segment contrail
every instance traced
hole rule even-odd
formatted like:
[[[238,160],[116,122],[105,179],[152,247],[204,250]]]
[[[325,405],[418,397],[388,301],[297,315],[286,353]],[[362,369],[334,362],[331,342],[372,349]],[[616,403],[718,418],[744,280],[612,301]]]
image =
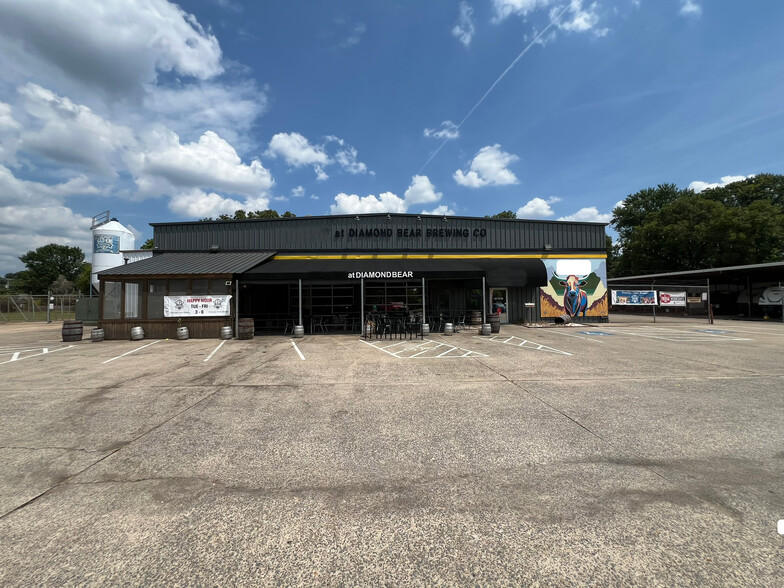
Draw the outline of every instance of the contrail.
[[[459,130],[466,121],[478,107],[482,104],[485,99],[515,65],[560,18],[569,7],[568,3],[533,40],[527,45],[493,83],[489,88],[464,117],[454,130]],[[426,161],[418,173],[420,174],[430,162],[450,139],[445,139]]]

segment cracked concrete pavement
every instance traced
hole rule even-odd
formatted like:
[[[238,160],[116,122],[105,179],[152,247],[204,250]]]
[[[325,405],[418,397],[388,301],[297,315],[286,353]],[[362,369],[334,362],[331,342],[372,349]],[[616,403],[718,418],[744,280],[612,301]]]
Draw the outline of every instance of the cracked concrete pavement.
[[[393,356],[347,335],[307,337],[296,342],[306,360],[301,360],[287,336],[229,341],[210,358],[219,340],[163,341],[143,349],[144,342],[85,340],[57,353],[39,353],[59,347],[59,325],[0,325],[0,353],[33,349],[0,366],[0,538],[0,583],[5,586],[146,585],[505,585],[781,586],[784,539],[776,533],[776,520],[784,518],[784,361],[784,325],[723,321],[712,327],[733,333],[691,342],[682,339],[707,327],[703,322],[659,320],[657,325],[601,325],[608,336],[589,338],[573,328],[543,329],[503,326],[503,331],[532,345],[502,345],[469,332],[431,338],[478,353],[474,356],[418,359]],[[542,345],[571,354],[543,352]]]

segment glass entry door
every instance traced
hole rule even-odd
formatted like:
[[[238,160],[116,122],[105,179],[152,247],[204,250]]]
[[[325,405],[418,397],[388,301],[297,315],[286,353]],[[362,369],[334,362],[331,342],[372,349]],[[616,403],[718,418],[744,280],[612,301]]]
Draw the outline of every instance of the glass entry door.
[[[504,324],[508,323],[508,295],[507,288],[490,288],[489,298],[491,306],[490,311],[491,314],[495,314],[500,316],[500,322]]]

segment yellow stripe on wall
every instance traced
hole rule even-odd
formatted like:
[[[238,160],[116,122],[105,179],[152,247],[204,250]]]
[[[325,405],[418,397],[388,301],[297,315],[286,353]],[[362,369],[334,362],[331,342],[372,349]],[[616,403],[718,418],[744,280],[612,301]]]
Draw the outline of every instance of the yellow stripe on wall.
[[[606,259],[606,254],[471,254],[467,255],[457,254],[356,254],[331,255],[327,254],[321,255],[275,255],[274,260],[367,260],[380,259],[384,260],[409,259],[527,259]]]

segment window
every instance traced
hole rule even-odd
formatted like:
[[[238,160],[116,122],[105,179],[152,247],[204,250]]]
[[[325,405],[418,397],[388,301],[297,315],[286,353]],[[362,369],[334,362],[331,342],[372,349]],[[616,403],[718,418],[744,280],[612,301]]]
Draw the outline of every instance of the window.
[[[187,280],[183,279],[170,279],[169,282],[169,290],[168,294],[171,296],[182,295],[187,295]]]
[[[103,319],[119,319],[120,317],[122,282],[104,282],[103,309]]]
[[[124,318],[128,319],[133,318],[141,318],[142,296],[142,288],[140,282],[125,282],[125,305]]]
[[[148,293],[147,306],[147,317],[150,319],[156,319],[163,318],[164,314],[164,296],[166,293],[166,280],[149,280],[147,288]]]
[[[191,284],[191,293],[195,295],[208,294],[210,293],[210,279],[192,279]]]

